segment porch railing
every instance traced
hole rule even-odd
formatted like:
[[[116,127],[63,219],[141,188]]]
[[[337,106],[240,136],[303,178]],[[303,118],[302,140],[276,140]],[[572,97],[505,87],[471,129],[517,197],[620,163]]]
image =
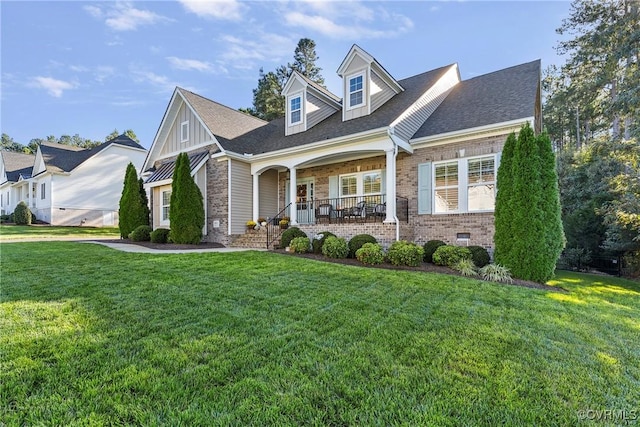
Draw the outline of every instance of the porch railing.
[[[284,229],[280,227],[280,221],[286,217],[289,218],[290,216],[290,208],[291,204],[289,204],[274,216],[267,219],[267,224],[266,229],[267,233],[267,240],[266,245],[268,250],[273,244],[280,236],[284,230]]]

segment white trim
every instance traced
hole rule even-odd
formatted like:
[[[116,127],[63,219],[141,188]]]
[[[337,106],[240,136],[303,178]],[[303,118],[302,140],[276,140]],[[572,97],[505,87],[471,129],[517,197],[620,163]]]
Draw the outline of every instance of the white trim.
[[[217,143],[217,141],[213,140],[212,141],[208,141],[189,148],[188,151],[190,153],[198,150],[198,149],[207,147],[214,144],[215,143]],[[176,151],[169,153],[165,154],[155,159],[157,161],[177,156],[179,154],[184,152],[184,150],[178,150],[180,151]]]
[[[180,123],[180,143],[184,143],[189,141],[189,121],[187,120]],[[185,135],[186,132],[186,137]]]
[[[288,96],[287,97],[286,113],[287,115],[287,124],[289,127],[301,125],[304,125],[305,119],[305,106],[306,98],[303,91],[300,91]],[[291,122],[291,115],[294,111],[299,111],[300,115],[300,119],[296,122]],[[299,98],[299,108],[296,110],[291,110],[291,101],[296,100],[294,99]]]
[[[348,111],[353,109],[365,107],[369,104],[368,99],[368,93],[367,70],[363,69],[345,77],[345,90],[346,110]],[[357,79],[358,77],[362,77],[362,85],[361,89],[351,92],[351,85],[350,81],[353,79]],[[362,102],[358,104],[352,105],[351,102],[351,93],[362,92]]]
[[[172,183],[172,179],[170,178],[168,179],[167,179],[159,181],[155,181],[151,183],[144,183],[144,187],[149,189],[157,187],[166,185],[170,185]]]
[[[304,80],[296,70],[294,70],[289,78],[286,83],[282,90],[282,94],[287,94],[289,90],[293,83],[291,83],[295,80],[299,81],[300,84],[305,87],[305,90],[308,86],[308,83]]]
[[[163,211],[165,206],[164,203],[164,193],[168,192],[172,194],[173,188],[171,187],[170,189],[159,191],[160,195],[160,201],[159,206],[160,210],[159,215],[160,216],[159,221],[159,225],[171,226],[170,225],[170,217],[169,219],[165,219],[163,215]],[[169,198],[169,202],[168,206],[170,211],[170,201],[171,195]]]
[[[338,175],[338,198],[351,197],[357,197],[378,196],[382,195],[383,182],[382,181],[382,169],[371,170],[346,173]],[[380,176],[380,192],[368,193],[364,193],[364,176],[368,174],[373,174],[377,172]],[[342,193],[342,178],[351,177],[352,176],[356,177],[356,194],[344,195]]]
[[[232,219],[232,194],[231,190],[232,186],[232,181],[231,176],[232,178],[231,158],[228,158],[227,161],[228,173],[227,190],[228,194],[227,207],[227,219],[228,225],[227,236],[231,236],[232,228],[231,217]]]

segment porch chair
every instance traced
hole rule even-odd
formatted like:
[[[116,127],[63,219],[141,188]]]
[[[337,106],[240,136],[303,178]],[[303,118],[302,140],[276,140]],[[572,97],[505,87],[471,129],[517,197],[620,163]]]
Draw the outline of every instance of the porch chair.
[[[354,207],[349,208],[345,210],[344,214],[344,218],[350,219],[351,218],[355,218],[355,220],[362,219],[360,220],[364,221],[366,217],[366,202],[360,202]]]
[[[316,223],[319,223],[321,218],[326,218],[331,224],[331,220],[333,215],[334,207],[330,204],[320,204],[316,209],[315,215]]]
[[[386,216],[386,202],[384,203],[378,204],[374,207],[372,215],[377,219],[379,217],[383,220]]]

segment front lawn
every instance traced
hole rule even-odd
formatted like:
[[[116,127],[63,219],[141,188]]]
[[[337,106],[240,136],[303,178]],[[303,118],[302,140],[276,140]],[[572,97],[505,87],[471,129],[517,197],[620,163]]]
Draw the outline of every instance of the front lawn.
[[[24,239],[49,239],[54,240],[62,238],[76,238],[81,239],[104,238],[109,238],[116,239],[120,237],[120,232],[118,227],[104,227],[100,228],[88,227],[67,227],[57,226],[35,225],[28,226],[4,225],[0,225],[0,241]]]
[[[552,292],[433,274],[344,266],[266,252],[211,253],[168,255],[122,253],[99,245],[65,242],[3,244],[1,271],[0,333],[0,420],[9,425],[275,425],[575,425],[585,411],[615,410],[637,415],[640,388],[640,284],[608,277],[563,273],[553,283],[571,292]]]

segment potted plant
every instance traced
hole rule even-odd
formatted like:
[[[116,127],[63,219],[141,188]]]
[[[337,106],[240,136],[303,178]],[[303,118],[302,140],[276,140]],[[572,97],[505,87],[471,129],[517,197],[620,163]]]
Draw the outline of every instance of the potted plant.
[[[262,226],[266,226],[267,224],[266,219],[263,217],[259,217],[257,223],[261,225]]]
[[[288,218],[284,218],[279,221],[279,225],[281,229],[287,229],[289,225],[289,220]]]
[[[257,224],[255,221],[251,220],[250,220],[246,222],[246,224],[247,230],[251,230],[255,228]]]

